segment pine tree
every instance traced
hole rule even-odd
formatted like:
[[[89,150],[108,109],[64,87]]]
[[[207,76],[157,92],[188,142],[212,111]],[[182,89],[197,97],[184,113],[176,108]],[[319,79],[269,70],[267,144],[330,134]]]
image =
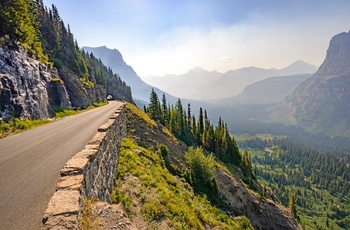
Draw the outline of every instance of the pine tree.
[[[295,193],[293,190],[290,194],[289,199],[289,208],[293,218],[297,220],[299,220],[299,218],[297,214],[295,200]]]
[[[150,97],[150,103],[147,110],[148,113],[151,118],[157,121],[161,121],[160,120],[162,116],[162,113],[158,96],[155,92],[154,89],[152,89]]]
[[[168,111],[167,102],[165,94],[163,94],[162,99],[162,116],[163,114],[162,120],[162,124],[167,126],[169,121]]]

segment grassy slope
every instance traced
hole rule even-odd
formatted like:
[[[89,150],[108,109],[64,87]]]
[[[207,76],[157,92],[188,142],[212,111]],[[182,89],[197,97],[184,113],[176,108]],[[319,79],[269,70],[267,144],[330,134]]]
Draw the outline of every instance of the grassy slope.
[[[140,110],[132,105],[128,104],[127,107],[130,111],[128,119],[130,122],[129,127],[129,136],[132,138],[127,138],[122,141],[118,170],[118,176],[117,187],[113,195],[113,199],[116,203],[121,202],[126,210],[129,216],[137,227],[149,229],[157,228],[162,229],[212,229],[217,227],[220,229],[252,229],[251,225],[249,221],[246,217],[231,217],[211,204],[205,196],[196,195],[190,185],[183,179],[170,173],[165,164],[172,158],[174,163],[170,166],[175,172],[178,168],[182,168],[185,163],[180,160],[173,160],[178,156],[183,155],[187,149],[185,146],[179,144],[173,136],[164,128],[159,128],[156,123]],[[171,154],[164,160],[162,155],[158,153],[158,142],[165,144],[169,149]]]

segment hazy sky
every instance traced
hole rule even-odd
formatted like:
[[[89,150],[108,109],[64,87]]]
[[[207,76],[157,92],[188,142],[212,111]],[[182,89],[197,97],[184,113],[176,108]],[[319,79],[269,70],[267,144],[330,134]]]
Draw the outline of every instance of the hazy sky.
[[[255,66],[265,68],[282,68],[299,59],[318,66],[324,60],[331,37],[341,32],[348,32],[350,28],[350,0],[344,0],[97,0],[43,0],[48,7],[53,3],[57,6],[61,17],[70,27],[80,46],[88,46],[95,47],[105,45],[109,48],[118,49],[122,54],[125,60],[141,76],[185,73],[194,67],[199,66],[207,70],[217,70],[221,72],[248,66]]]

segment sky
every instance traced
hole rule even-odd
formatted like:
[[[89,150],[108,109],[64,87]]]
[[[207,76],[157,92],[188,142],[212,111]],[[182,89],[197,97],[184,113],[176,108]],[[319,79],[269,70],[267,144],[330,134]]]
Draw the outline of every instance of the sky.
[[[216,70],[223,73],[227,71],[244,67],[254,66],[262,68],[282,68],[298,60],[302,60],[310,64],[320,66],[324,60],[330,39],[336,34],[350,31],[350,0],[344,0],[171,0],[43,0],[46,6],[56,5],[63,21],[68,24],[80,47],[85,46],[96,47],[105,45],[109,48],[119,50],[127,64],[133,67],[140,77],[149,75],[182,74],[197,66],[210,71]]]

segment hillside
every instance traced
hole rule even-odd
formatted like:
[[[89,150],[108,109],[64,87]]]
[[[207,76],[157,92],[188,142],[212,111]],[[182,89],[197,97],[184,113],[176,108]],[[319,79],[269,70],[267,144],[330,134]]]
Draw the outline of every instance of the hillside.
[[[116,49],[110,49],[105,46],[100,47],[83,47],[83,50],[89,53],[92,53],[96,58],[101,59],[102,63],[112,69],[113,72],[118,74],[124,82],[125,81],[131,88],[132,94],[135,101],[139,101],[141,105],[142,104],[147,104],[149,100],[149,95],[152,89],[152,88],[160,95],[164,93],[167,97],[171,101],[175,102],[177,98],[170,95],[168,91],[164,92],[155,87],[148,84],[143,81],[137,74],[132,67],[127,64],[124,60],[120,52]]]
[[[92,56],[81,51],[69,27],[64,24],[55,6],[49,9],[45,8],[42,1],[21,1],[15,4],[10,1],[1,2],[0,33],[0,120],[8,121],[15,118],[44,119],[51,118],[55,113],[64,109],[76,109],[85,108],[95,103],[106,101],[107,94],[113,98],[132,102],[130,87],[98,60]]]
[[[212,173],[213,177],[212,181],[216,181],[221,205],[210,199],[210,194],[204,197],[202,193],[198,193],[198,187],[193,185],[185,173],[191,170],[189,158],[191,152],[186,145],[179,143],[171,133],[165,127],[151,119],[144,113],[130,103],[127,107],[128,113],[128,133],[129,139],[124,140],[121,147],[121,153],[118,172],[119,176],[115,193],[115,205],[102,207],[99,203],[92,205],[92,216],[102,212],[102,216],[95,216],[96,225],[101,224],[104,228],[113,222],[118,223],[121,229],[146,229],[150,228],[169,229],[177,229],[185,227],[191,229],[251,229],[248,218],[255,229],[271,228],[276,229],[296,229],[300,228],[287,209],[275,203],[270,199],[262,196],[248,188],[237,175],[232,173],[233,168],[229,170],[221,163],[215,160]],[[204,162],[211,162],[213,159],[208,156],[202,155],[196,151],[196,156]],[[112,214],[107,210],[117,210],[112,212],[119,215]],[[238,174],[243,172],[236,168]],[[112,215],[113,220],[107,217]],[[90,216],[91,220],[95,218]]]
[[[262,134],[254,135],[243,134],[235,137],[237,137],[240,148],[245,149],[252,155],[252,161],[257,167],[259,181],[269,185],[274,192],[276,201],[288,206],[288,195],[290,191],[295,191],[295,197],[298,214],[302,225],[305,230],[318,229],[350,229],[350,195],[349,191],[350,185],[349,177],[350,173],[350,168],[346,166],[350,161],[350,156],[347,151],[339,150],[335,147],[328,150],[321,145],[327,140],[321,140],[319,135],[319,143],[315,143],[315,140],[309,139],[303,142],[293,137],[284,138],[271,135]],[[314,142],[314,147],[309,145]]]
[[[229,103],[248,104],[271,104],[280,102],[285,100],[287,96],[289,96],[299,84],[311,76],[311,74],[300,74],[298,75],[294,75],[274,77],[268,78],[264,80],[252,83],[244,88],[243,92],[232,99]]]
[[[299,124],[307,130],[314,132],[321,132],[330,135],[343,135],[350,136],[350,92],[347,90],[350,86],[350,32],[346,33],[344,32],[333,37],[330,42],[326,57],[324,61],[316,73],[310,78],[298,86],[293,93],[292,97],[286,102],[290,104],[293,115]]]

